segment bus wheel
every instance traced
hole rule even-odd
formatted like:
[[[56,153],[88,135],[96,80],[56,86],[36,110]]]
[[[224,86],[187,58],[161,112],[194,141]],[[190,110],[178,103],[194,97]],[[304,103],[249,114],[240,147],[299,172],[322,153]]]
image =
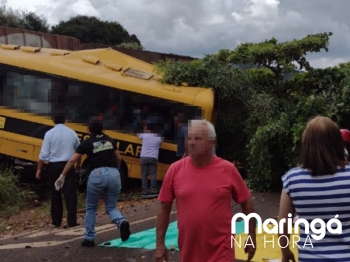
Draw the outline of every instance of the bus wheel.
[[[128,188],[129,185],[128,180],[128,168],[125,162],[123,161],[122,160],[121,166],[119,170],[121,179],[121,183],[122,191],[123,191]]]

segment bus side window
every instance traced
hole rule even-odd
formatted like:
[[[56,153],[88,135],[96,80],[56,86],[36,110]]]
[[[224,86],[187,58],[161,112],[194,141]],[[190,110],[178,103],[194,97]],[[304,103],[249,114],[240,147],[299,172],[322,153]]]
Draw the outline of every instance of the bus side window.
[[[49,94],[49,100],[51,103],[51,109],[52,113],[60,111],[65,111],[65,104],[66,94],[68,90],[68,88],[67,83],[65,83],[62,81],[54,79],[53,81],[52,79],[52,86],[51,91]]]
[[[97,116],[102,119],[105,130],[117,130],[119,125],[119,120],[118,118],[119,114],[117,106],[122,97],[121,93],[119,90],[89,83],[79,82],[72,82],[74,81],[65,83],[64,104],[67,120],[85,125],[87,125],[90,117]]]
[[[4,97],[5,91],[5,87],[6,71],[4,69],[0,69],[0,106],[4,106],[6,99],[5,95]]]
[[[178,103],[177,104],[173,103],[173,110],[171,110],[167,111],[172,113],[173,114],[167,118],[172,120],[172,122],[167,124],[172,127],[172,128],[171,132],[167,132],[168,136],[168,140],[175,142],[177,138],[178,134],[178,125],[176,122],[176,118],[181,114],[185,116],[186,125],[187,123],[188,125],[188,121],[194,119],[201,119],[205,116],[204,115],[202,111],[199,107],[194,106],[190,106]]]
[[[35,114],[40,115],[47,116],[51,115],[51,104],[49,99],[49,95],[51,88],[51,79],[47,78],[39,77],[31,75],[28,73],[22,73],[7,71],[4,83],[4,96],[6,98],[3,105],[26,112]]]
[[[83,110],[84,106],[83,103],[83,99],[85,99],[83,91],[83,87],[82,84],[78,83],[68,82],[66,86],[65,99],[65,110],[67,118],[69,121],[78,123],[87,124],[87,119],[84,118]]]

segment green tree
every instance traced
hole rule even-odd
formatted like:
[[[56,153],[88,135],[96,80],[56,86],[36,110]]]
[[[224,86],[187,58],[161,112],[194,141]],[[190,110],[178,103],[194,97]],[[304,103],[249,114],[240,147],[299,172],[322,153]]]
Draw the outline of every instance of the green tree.
[[[216,119],[216,128],[218,139],[218,148],[217,153],[227,159],[231,160],[238,160],[244,164],[246,156],[245,143],[247,139],[245,131],[245,120],[248,116],[248,105],[247,101],[252,90],[251,81],[245,71],[233,69],[231,65],[225,61],[220,60],[217,55],[213,55],[207,55],[202,59],[197,59],[190,62],[175,61],[169,60],[155,63],[156,73],[162,76],[160,82],[177,85],[181,85],[184,82],[190,86],[197,86],[214,89],[218,99],[218,109],[219,113]]]
[[[83,43],[97,43],[102,44],[111,45],[115,46],[124,43],[136,43],[142,45],[135,35],[130,35],[119,22],[114,22],[102,21],[97,18],[92,16],[87,16],[79,15],[74,17],[73,17],[66,21],[61,21],[56,25],[51,28],[51,33],[56,34],[69,36],[78,38]]]
[[[45,33],[49,33],[50,28],[45,17],[40,17],[34,13],[32,12],[28,13],[25,13],[22,18],[23,28],[27,30],[31,30]]]
[[[136,42],[129,42],[125,43],[122,43],[116,46],[119,47],[131,49],[143,50],[144,49],[143,46]]]
[[[219,102],[219,110],[216,125],[219,143],[218,154],[229,160],[238,160],[244,164],[249,171],[250,176],[249,183],[252,189],[260,191],[281,189],[281,176],[290,168],[298,164],[300,149],[301,134],[308,120],[315,115],[322,115],[330,117],[341,125],[350,127],[350,75],[349,64],[341,64],[337,67],[324,69],[313,69],[306,59],[306,54],[311,52],[328,51],[329,36],[333,33],[322,33],[295,40],[279,43],[275,39],[255,44],[242,44],[234,50],[223,49],[216,54],[206,56],[202,59],[198,59],[189,63],[168,61],[156,63],[157,72],[163,76],[161,82],[178,85],[184,82],[191,86],[211,87],[215,89]]]
[[[236,49],[229,53],[226,50],[226,58],[228,62],[240,65],[250,65],[270,69],[275,75],[276,87],[280,87],[280,82],[283,78],[284,73],[293,73],[297,70],[308,70],[312,69],[306,58],[307,53],[314,52],[319,52],[322,50],[328,51],[329,37],[333,34],[330,32],[328,33],[324,33],[309,35],[301,39],[296,39],[289,41],[279,43],[275,37],[260,43],[244,43],[238,46]]]
[[[0,26],[16,28],[20,28],[21,29],[37,31],[47,33],[49,32],[49,26],[45,17],[41,17],[32,12],[30,12],[19,10],[15,10],[11,8],[5,7],[7,6],[2,6],[0,9]]]

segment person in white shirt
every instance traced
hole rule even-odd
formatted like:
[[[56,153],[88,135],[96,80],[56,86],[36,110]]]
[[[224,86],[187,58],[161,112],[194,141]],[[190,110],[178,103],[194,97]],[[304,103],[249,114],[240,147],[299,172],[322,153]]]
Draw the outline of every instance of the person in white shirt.
[[[63,212],[62,193],[64,196],[64,200],[66,204],[67,212],[67,223],[66,228],[80,226],[77,222],[77,194],[75,170],[71,169],[67,176],[65,185],[58,192],[55,188],[54,183],[59,177],[66,164],[74,153],[75,149],[81,144],[75,131],[65,125],[65,115],[62,111],[54,114],[53,119],[55,126],[45,133],[39,157],[39,161],[36,174],[36,179],[41,180],[41,170],[44,162],[48,161],[48,178],[51,191],[51,211],[52,225],[56,227],[60,227],[63,219]],[[76,166],[76,169],[80,169],[80,163],[81,159],[79,159]]]
[[[141,141],[142,139],[142,146],[140,156],[141,171],[142,181],[142,191],[141,196],[145,196],[149,194],[149,193],[154,194],[158,194],[157,181],[157,173],[158,163],[159,149],[164,139],[159,132],[156,132],[154,126],[151,124],[146,124],[144,128],[144,132],[137,135]],[[149,174],[151,182],[150,185],[150,189],[149,191],[148,178]]]

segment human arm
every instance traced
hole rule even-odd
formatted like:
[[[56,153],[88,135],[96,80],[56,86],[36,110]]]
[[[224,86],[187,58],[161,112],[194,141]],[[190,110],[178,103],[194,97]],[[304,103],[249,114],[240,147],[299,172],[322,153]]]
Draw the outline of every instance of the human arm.
[[[120,169],[121,165],[121,163],[122,159],[118,149],[116,151],[115,149],[115,154],[117,161],[117,165],[118,171]]]
[[[290,197],[286,192],[283,188],[280,199],[279,212],[279,224],[282,219],[284,219],[283,227],[283,231],[279,233],[279,246],[281,247],[282,255],[282,261],[287,261],[291,260],[294,262],[296,261],[292,252],[290,249],[289,245],[289,241],[290,235],[288,232],[288,227],[286,222],[288,218],[288,214],[290,213],[294,216],[295,211],[294,206]]]
[[[117,165],[118,170],[119,170],[121,166],[122,158],[119,152],[118,145],[116,140],[113,140],[112,144],[113,146],[115,157],[116,157]]]
[[[348,161],[349,159],[349,154],[346,148],[344,149],[345,161]]]
[[[66,176],[67,174],[74,165],[74,164],[78,162],[82,155],[78,153],[75,153],[67,163],[65,166],[65,167],[62,172],[61,175]]]
[[[56,190],[60,190],[63,186],[65,181],[65,178],[68,173],[75,163],[81,159],[82,155],[87,153],[88,151],[88,145],[84,144],[86,143],[81,143],[77,148],[75,153],[74,154],[67,163],[64,168],[61,174],[57,180],[56,179],[55,186]]]
[[[237,169],[232,165],[232,195],[233,200],[240,205],[242,212],[243,213],[248,216],[249,214],[254,213],[254,210],[250,191],[243,180]],[[248,256],[246,261],[251,261],[255,254],[257,246],[256,239],[256,221],[254,217],[249,220],[249,236],[246,241],[245,248],[244,247],[245,252]]]
[[[185,157],[188,155],[187,138],[187,136],[184,136],[183,140],[184,138],[184,147],[185,151],[182,157],[184,158]]]
[[[252,200],[250,197],[249,199],[242,203],[240,205],[241,208],[243,213],[248,216],[250,214],[254,212],[254,210]],[[255,229],[256,225],[256,221],[255,218],[251,218],[249,222],[249,234],[250,236],[254,236],[256,235],[256,231]]]
[[[156,224],[156,245],[157,247],[161,246],[165,246],[165,238],[167,230],[169,225],[170,219],[170,214],[172,207],[172,202],[160,202],[160,204],[158,210]]]
[[[165,238],[167,230],[169,225],[171,209],[172,209],[172,204],[175,197],[173,186],[173,174],[174,176],[173,166],[170,166],[163,180],[163,182],[158,199],[159,199],[160,203],[159,205],[156,223],[156,247],[155,254],[156,262],[163,262],[163,258],[168,262],[168,251],[165,245]]]
[[[249,221],[249,239],[247,239],[247,245],[245,245],[245,253],[249,254],[248,255],[247,261],[251,261],[253,258],[255,254],[256,248],[256,232],[255,228],[256,222],[255,218],[251,218]],[[242,211],[245,215],[248,215],[254,212],[253,204],[251,198],[249,198],[249,199],[240,204]]]
[[[159,262],[168,261],[169,259],[168,251],[165,245],[165,238],[167,230],[169,225],[170,219],[170,214],[172,207],[172,202],[160,202],[160,204],[158,210],[157,218],[156,223],[156,248],[154,256],[155,256],[156,262]]]
[[[65,180],[67,174],[77,161],[81,158],[81,154],[77,153],[75,153],[67,163],[64,168],[61,174],[58,179],[57,179],[55,183],[55,187],[57,191],[61,189],[63,187]]]
[[[39,159],[36,173],[36,179],[40,180],[41,178],[41,171],[44,164],[44,161]]]
[[[41,171],[44,164],[44,161],[40,159],[39,158],[37,169],[37,171]]]
[[[75,168],[76,170],[80,170],[81,168],[81,162],[82,156],[80,156],[76,162]]]
[[[77,150],[78,146],[79,148],[80,143],[79,139],[76,133],[74,132],[75,137],[74,150]],[[76,162],[76,165],[75,166],[76,170],[80,170],[81,168],[81,158],[80,156]]]

